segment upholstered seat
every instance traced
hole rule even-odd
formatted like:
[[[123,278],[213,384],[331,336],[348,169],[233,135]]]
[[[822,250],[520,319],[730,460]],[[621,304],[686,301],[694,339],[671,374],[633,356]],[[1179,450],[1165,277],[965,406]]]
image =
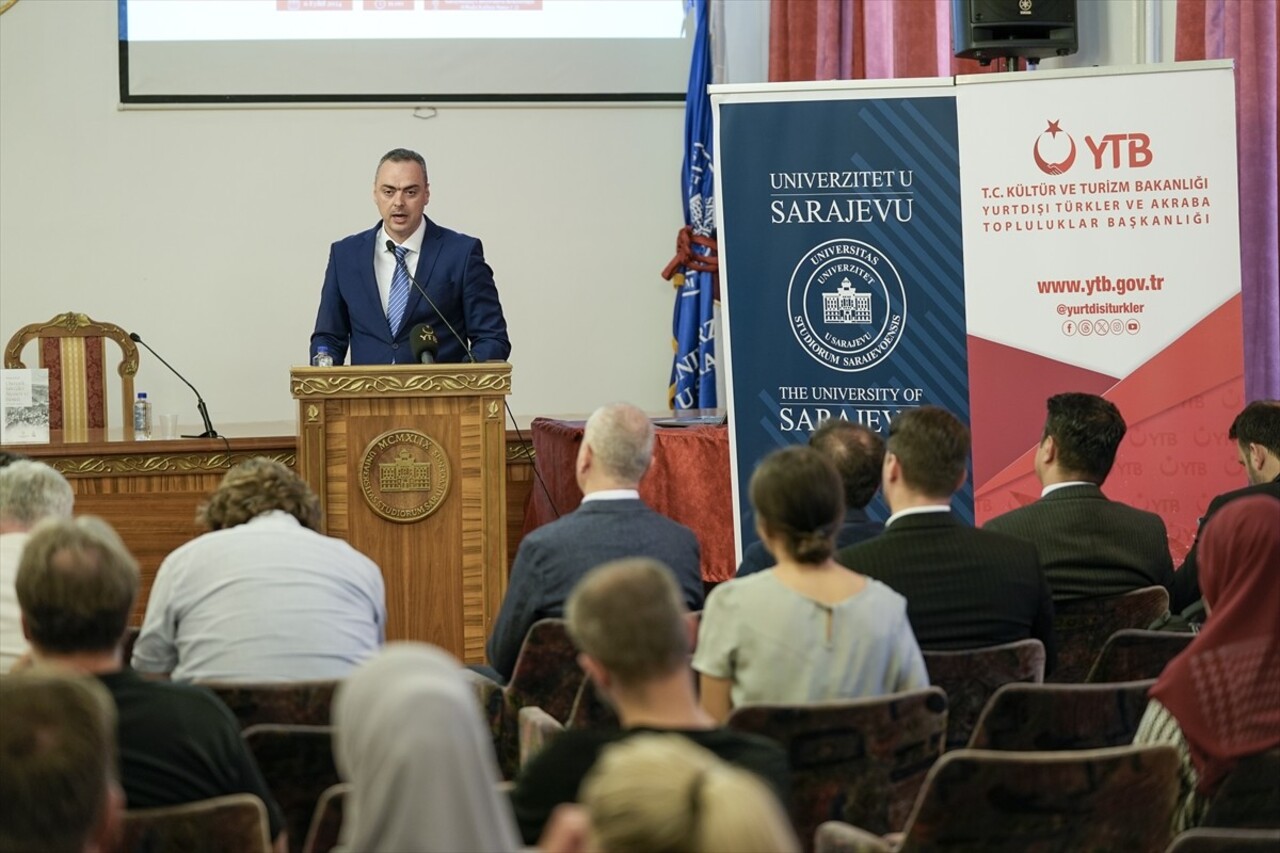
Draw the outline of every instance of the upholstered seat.
[[[338,843],[343,820],[345,800],[351,788],[349,782],[328,787],[321,795],[303,846],[303,853],[329,853]]]
[[[958,748],[966,745],[974,725],[991,695],[1003,685],[1013,682],[1043,682],[1046,654],[1043,644],[1038,639],[1025,639],[1020,641],[988,647],[965,650],[923,652],[930,683],[945,690],[948,698],[948,725],[947,748]]]
[[[267,853],[271,850],[267,812],[264,803],[256,796],[249,794],[236,794],[186,804],[126,812],[119,850],[123,853],[152,853],[156,851],[182,851],[186,853],[223,853],[234,850],[240,853]]]
[[[1054,682],[1083,682],[1109,639],[1118,630],[1144,628],[1168,610],[1169,600],[1168,592],[1164,587],[1154,586],[1136,590],[1117,596],[1075,600],[1055,605],[1054,630],[1057,643],[1057,663],[1053,673],[1045,679]]]
[[[512,779],[519,766],[519,712],[523,707],[536,706],[562,725],[570,719],[574,702],[586,677],[577,663],[577,650],[569,636],[564,619],[549,618],[534,622],[525,638],[508,684],[503,686],[482,675],[466,670],[492,731],[500,768],[505,778]]]
[[[1119,630],[1109,637],[1085,679],[1089,682],[1123,682],[1158,678],[1169,661],[1178,655],[1194,638],[1194,634],[1136,629]]]
[[[808,849],[820,822],[837,818],[884,832],[901,829],[928,770],[942,752],[947,728],[947,698],[940,688],[932,687],[880,697],[799,705],[748,704],[734,709],[727,722],[727,728],[764,735],[781,743],[788,753],[791,770],[791,801],[789,811],[798,836]]]
[[[1280,829],[1264,829],[1260,830],[1209,828],[1197,828],[1178,834],[1168,848],[1166,853],[1253,853],[1274,853],[1280,849]]]
[[[520,709],[518,716],[519,738],[519,764],[522,768],[553,739],[565,730],[564,725],[536,706],[527,706]]]
[[[997,690],[980,716],[969,744],[970,748],[1015,751],[1044,751],[1112,747],[1131,743],[1148,702],[1147,694],[1154,680],[1099,684],[1009,684]]]
[[[20,370],[29,366],[23,361],[23,350],[34,340],[38,345],[38,366],[49,371],[49,404],[50,430],[58,434],[64,443],[82,443],[92,440],[104,440],[110,424],[107,383],[108,352],[104,341],[110,339],[120,346],[121,358],[115,372],[120,376],[120,411],[115,417],[122,426],[124,440],[134,439],[132,413],[134,381],[139,361],[137,348],[125,330],[115,324],[96,321],[81,313],[65,312],[46,322],[24,326],[11,337],[4,351],[4,368]]]
[[[239,720],[242,729],[261,724],[280,724],[318,726],[330,726],[330,708],[338,680],[320,680],[316,681],[248,683],[201,682],[200,685],[213,690]]]
[[[1172,837],[1172,816],[1178,791],[1178,756],[1174,747],[1164,744],[1057,752],[1000,752],[964,749],[948,752],[933,766],[897,848],[875,833],[841,823],[825,823],[817,830],[816,847],[819,853],[885,853],[896,850],[914,853],[981,851],[988,853],[1036,851],[1124,851],[1128,853],[1162,853]]]
[[[291,851],[301,851],[320,797],[329,788],[339,783],[332,750],[332,728],[327,726],[308,726],[265,724],[250,727],[243,732],[243,738],[251,751],[269,789],[283,813]]]

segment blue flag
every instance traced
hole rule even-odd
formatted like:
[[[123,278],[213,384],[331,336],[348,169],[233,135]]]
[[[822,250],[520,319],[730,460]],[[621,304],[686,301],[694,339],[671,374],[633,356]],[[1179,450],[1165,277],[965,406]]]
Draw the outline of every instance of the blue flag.
[[[686,9],[694,9],[696,26],[686,103],[685,148],[681,180],[686,227],[681,232],[677,246],[677,254],[662,275],[676,285],[673,325],[674,357],[668,395],[672,409],[716,408],[717,404],[713,317],[717,278],[715,210],[712,153],[712,116],[707,86],[712,80],[709,22],[709,0],[686,0]]]

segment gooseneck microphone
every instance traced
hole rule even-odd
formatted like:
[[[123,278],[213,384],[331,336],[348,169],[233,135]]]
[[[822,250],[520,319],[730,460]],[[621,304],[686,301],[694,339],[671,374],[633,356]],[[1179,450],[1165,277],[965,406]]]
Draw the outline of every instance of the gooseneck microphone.
[[[456,330],[427,293],[424,287],[419,284],[402,257],[395,253],[396,245],[393,240],[388,239],[385,244],[386,250],[394,256],[396,264],[403,268],[410,281],[444,323],[449,330],[464,349],[470,363],[476,363],[476,359],[468,343]],[[420,356],[421,350],[414,349],[415,358]],[[434,362],[434,350],[432,354]]]
[[[136,332],[129,335],[130,339],[134,342],[142,345],[176,376],[190,388],[197,397],[198,410],[202,418],[205,432],[198,436],[187,435],[180,436],[184,438],[221,438],[212,425],[205,402],[196,388],[180,373],[142,339]]]

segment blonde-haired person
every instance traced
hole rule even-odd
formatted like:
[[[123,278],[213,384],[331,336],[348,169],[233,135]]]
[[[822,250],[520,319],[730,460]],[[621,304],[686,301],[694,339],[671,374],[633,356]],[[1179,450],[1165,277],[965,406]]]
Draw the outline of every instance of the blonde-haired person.
[[[254,682],[341,678],[378,651],[385,638],[386,611],[383,579],[377,564],[342,540],[320,534],[319,502],[305,482],[285,464],[257,457],[232,468],[200,511],[199,518],[211,531],[173,551],[161,564],[148,600],[143,625],[133,651],[133,667],[142,672],[171,673],[174,680]]]
[[[928,675],[907,615],[905,599],[887,586],[841,566],[833,560],[835,536],[844,515],[843,489],[838,473],[828,460],[811,447],[795,446],[773,452],[762,461],[750,480],[750,498],[755,511],[757,532],[778,562],[774,568],[720,585],[707,600],[693,666],[701,675],[701,704],[716,720],[725,720],[734,706],[763,702],[794,704],[880,695],[928,686]]]
[[[720,760],[714,754],[677,735],[641,735],[608,747],[584,782],[580,807],[561,806],[539,847],[545,853],[574,853],[585,850],[619,853],[783,853],[801,849],[784,811],[772,793],[755,775]]]

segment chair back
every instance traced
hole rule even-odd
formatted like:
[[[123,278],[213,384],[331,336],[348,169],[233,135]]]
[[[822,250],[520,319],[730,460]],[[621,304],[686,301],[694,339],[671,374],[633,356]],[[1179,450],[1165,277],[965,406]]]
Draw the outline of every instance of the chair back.
[[[590,678],[584,680],[576,697],[566,728],[616,730],[620,729],[620,722],[613,708],[600,698]]]
[[[116,324],[94,321],[83,313],[66,312],[54,316],[49,322],[24,326],[11,337],[4,351],[4,368],[23,369],[27,367],[22,358],[24,348],[32,341],[37,341],[39,366],[49,371],[49,417],[51,430],[60,430],[64,443],[84,443],[93,438],[102,440],[109,425],[109,410],[106,373],[108,358],[105,342],[108,338],[120,346],[121,358],[116,370],[120,378],[121,396],[120,422],[123,426],[125,440],[134,440],[132,409],[134,393],[134,378],[138,369],[138,350],[126,331]]]
[[[516,702],[515,713],[522,707],[535,704],[561,724],[568,719],[575,698],[585,676],[577,662],[577,649],[569,636],[565,619],[547,618],[534,622],[523,643],[506,690],[509,698]]]
[[[788,753],[791,770],[791,801],[789,811],[797,835],[806,849],[811,849],[817,826],[827,820],[844,820],[880,834],[901,829],[928,770],[942,752],[947,728],[947,696],[939,687],[864,699],[821,702],[801,705],[745,705],[733,710],[726,724],[729,729],[760,734],[779,742]]]
[[[292,682],[250,683],[200,682],[201,686],[211,689],[230,709],[239,721],[242,729],[261,724],[277,724],[319,726],[330,726],[330,709],[337,680],[319,680]]]
[[[1264,829],[1260,830],[1209,828],[1196,828],[1184,832],[1175,837],[1166,853],[1250,853],[1254,851],[1272,853],[1280,849],[1280,829]]]
[[[119,850],[123,853],[161,853],[180,850],[186,853],[222,853],[233,850],[245,853],[271,853],[267,812],[264,804],[257,796],[242,793],[173,806],[126,811]]]
[[[924,651],[923,655],[930,683],[946,691],[948,699],[948,723],[947,748],[959,748],[967,744],[974,725],[991,695],[1003,685],[1013,682],[1043,682],[1046,654],[1041,640],[1031,638],[1005,644],[966,650],[942,651]]]
[[[1131,744],[1148,702],[1148,692],[1154,680],[1132,682],[1099,684],[1010,684],[998,689],[980,716],[969,744],[969,748],[1008,751],[1044,751],[1094,749]]]
[[[329,853],[338,843],[343,819],[345,799],[351,788],[350,784],[344,783],[329,787],[321,795],[303,846],[303,853]]]
[[[1125,851],[1129,853],[1162,853],[1172,837],[1172,819],[1179,788],[1179,759],[1174,746],[1160,744],[1059,752],[1002,752],[964,749],[948,752],[933,767],[904,833],[903,851],[980,850],[991,853],[1049,849],[1065,851]]]
[[[521,769],[554,739],[565,731],[565,726],[536,706],[527,706],[520,709],[518,716],[519,740],[519,762]]]
[[[1219,785],[1200,826],[1226,828],[1280,828],[1280,747],[1241,759]]]
[[[243,732],[243,738],[253,755],[267,785],[283,814],[291,851],[300,852],[321,795],[329,788],[339,783],[332,750],[332,727],[264,724],[250,727]]]
[[[1168,611],[1169,601],[1168,591],[1164,587],[1154,586],[1131,591],[1117,596],[1082,599],[1055,604],[1054,630],[1057,643],[1057,664],[1052,674],[1045,679],[1054,682],[1083,682],[1110,637],[1119,630],[1144,628]]]
[[[1134,681],[1158,678],[1168,663],[1190,644],[1195,635],[1191,633],[1156,631],[1141,629],[1125,629],[1116,632],[1108,638],[1101,652],[1088,673],[1086,681],[1096,683]]]

